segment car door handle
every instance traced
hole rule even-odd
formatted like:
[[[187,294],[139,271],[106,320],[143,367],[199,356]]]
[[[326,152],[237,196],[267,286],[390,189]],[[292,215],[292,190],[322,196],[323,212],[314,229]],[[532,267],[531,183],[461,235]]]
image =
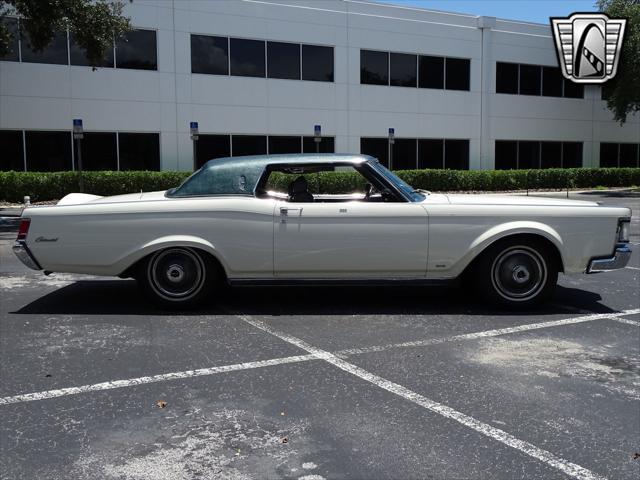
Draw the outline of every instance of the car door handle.
[[[282,207],[281,206],[280,211],[281,216],[288,216],[290,211],[297,211],[299,212],[299,216],[301,215],[303,208],[301,207],[293,207],[295,208],[289,207]]]

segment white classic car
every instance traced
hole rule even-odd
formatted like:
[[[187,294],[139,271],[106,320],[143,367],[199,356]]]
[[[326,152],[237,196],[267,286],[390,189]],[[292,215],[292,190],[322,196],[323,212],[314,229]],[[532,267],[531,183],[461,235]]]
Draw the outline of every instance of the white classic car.
[[[518,196],[436,194],[412,188],[368,155],[330,155],[279,155],[225,158],[210,161],[178,187],[165,191],[104,197],[76,193],[65,196],[56,206],[25,208],[13,252],[27,267],[40,270],[136,278],[146,293],[163,306],[193,306],[215,295],[216,281],[225,280],[231,284],[251,283],[308,284],[334,282],[447,282],[467,277],[487,300],[513,307],[531,306],[548,298],[554,289],[559,271],[566,274],[599,272],[624,267],[632,253],[628,245],[631,211],[627,208],[604,207],[592,202]],[[331,194],[323,193],[322,181],[333,175]],[[350,171],[360,176],[356,193]],[[335,191],[341,180],[345,191]]]

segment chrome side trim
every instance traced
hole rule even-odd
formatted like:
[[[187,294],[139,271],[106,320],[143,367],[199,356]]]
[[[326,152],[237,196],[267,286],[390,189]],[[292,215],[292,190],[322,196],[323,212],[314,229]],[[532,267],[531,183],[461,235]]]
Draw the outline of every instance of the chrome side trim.
[[[624,243],[617,244],[612,257],[604,258],[595,258],[590,260],[587,269],[587,273],[592,273],[601,272],[624,268],[627,264],[631,256],[632,251],[628,243]]]
[[[418,278],[396,278],[392,277],[388,278],[285,278],[278,277],[274,278],[255,278],[227,279],[227,283],[232,286],[392,286],[396,285],[403,286],[444,286],[456,283],[456,279],[426,279],[422,277]]]
[[[27,246],[25,240],[17,240],[13,245],[12,249],[17,258],[26,266],[31,269],[36,270],[42,270],[42,268],[37,261]]]

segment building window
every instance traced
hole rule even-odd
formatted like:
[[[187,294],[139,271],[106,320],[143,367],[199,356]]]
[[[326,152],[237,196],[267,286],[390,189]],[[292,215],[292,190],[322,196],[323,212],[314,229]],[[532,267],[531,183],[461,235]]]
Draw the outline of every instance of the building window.
[[[520,65],[520,84],[519,93],[522,95],[532,95],[536,96],[541,94],[541,67],[533,65]]]
[[[542,69],[542,96],[561,97],[563,96],[563,77],[559,68],[555,67],[550,67],[544,66]]]
[[[315,81],[334,82],[334,51],[333,47],[306,45],[302,45],[302,80]]]
[[[150,170],[155,171],[160,170],[159,133],[118,133],[120,170]]]
[[[258,135],[232,135],[232,150],[233,156],[256,155],[262,155],[267,154],[267,137]]]
[[[302,141],[300,136],[268,136],[268,154],[293,154],[302,152]]]
[[[392,146],[393,155],[392,156],[391,162],[393,170],[411,170],[417,168],[417,152],[416,139],[398,138]]]
[[[239,39],[230,38],[230,55],[231,75],[254,77],[265,77],[265,42],[258,40]]]
[[[319,153],[335,153],[335,141],[334,137],[321,137],[321,140],[319,144]],[[311,136],[303,136],[303,153],[316,153],[317,145],[315,141],[315,137]]]
[[[0,156],[0,171],[24,171],[24,165],[23,132],[19,130],[0,130],[0,151],[3,153]]]
[[[419,87],[423,88],[444,89],[444,57],[426,56],[421,55],[419,58]]]
[[[390,53],[390,83],[392,86],[417,87],[417,56],[415,55],[398,53]]]
[[[582,99],[584,96],[584,85],[575,83],[567,79],[563,78],[564,82],[564,98],[571,98]]]
[[[470,90],[470,59],[446,58],[445,61],[445,76],[446,82],[444,87],[448,90],[461,90],[466,91]]]
[[[367,50],[361,50],[360,55],[360,60],[361,84],[384,85],[389,85],[389,80],[388,74],[389,68],[389,56],[388,52],[384,52]]]
[[[614,168],[619,167],[636,168],[640,167],[640,144],[626,143],[600,143],[600,166],[604,168]]]
[[[146,30],[138,29],[126,33],[123,38],[119,39],[116,44],[116,68],[150,70],[157,70],[157,55],[156,32],[152,30]]]
[[[4,56],[0,56],[0,61],[19,61],[19,32],[18,19],[10,17],[3,17],[0,19],[11,36],[8,43],[7,47],[8,51]]]
[[[51,42],[41,51],[36,51],[30,44],[30,40],[26,31],[21,31],[21,56],[22,62],[55,64],[68,65],[68,61],[67,36],[66,32],[56,32]]]
[[[79,46],[76,42],[73,34],[69,32],[70,61],[71,65],[78,66],[91,66],[86,56],[86,50]],[[114,44],[112,47],[105,52],[105,57],[99,66],[102,67],[113,68],[114,64]]]
[[[228,38],[215,36],[197,35],[191,34],[191,69],[192,73],[208,74],[225,75],[229,75]]]
[[[82,166],[83,170],[91,171],[114,170],[118,170],[118,158],[116,133],[112,132],[85,132],[82,141]],[[75,169],[78,170],[78,158],[77,142],[74,141],[74,153]]]
[[[389,146],[387,138],[366,137],[362,137],[360,143],[361,143],[360,148],[361,154],[368,155],[378,159],[382,165],[388,167],[388,152]]]
[[[196,144],[196,168],[200,168],[208,161],[214,159],[227,157],[231,156],[231,144],[230,135],[218,135],[200,134]]]
[[[519,90],[519,68],[518,64],[500,62],[496,62],[496,93],[517,94]]]
[[[563,168],[578,168],[582,166],[583,142],[553,142],[502,140],[496,140],[495,145],[495,170],[518,169]]]
[[[444,168],[448,169],[463,170],[469,170],[469,140],[461,140],[447,139],[444,141],[445,161]]]
[[[440,139],[418,139],[418,169],[444,169],[444,140]]]
[[[70,131],[25,131],[25,137],[27,170],[44,172],[51,171],[62,171],[71,170],[72,166],[71,135]]]
[[[300,44],[277,42],[267,42],[267,75],[269,78],[290,79],[300,80],[301,76],[301,70],[300,66],[301,58]]]

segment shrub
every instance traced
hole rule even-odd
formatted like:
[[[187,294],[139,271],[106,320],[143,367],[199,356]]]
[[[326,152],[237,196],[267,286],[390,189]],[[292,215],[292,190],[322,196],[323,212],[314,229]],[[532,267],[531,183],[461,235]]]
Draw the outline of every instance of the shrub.
[[[415,188],[433,191],[501,191],[529,189],[549,189],[611,187],[640,186],[640,168],[578,168],[573,169],[517,170],[491,171],[431,170],[406,170],[396,172],[399,177]],[[59,199],[69,193],[78,191],[78,175],[74,172],[10,172],[0,172],[0,201],[22,202],[24,196],[28,194],[33,202]],[[103,196],[145,191],[165,190],[177,186],[188,176],[190,172],[110,171],[98,172],[90,171],[83,174],[85,192]],[[327,193],[345,193],[362,189],[364,181],[359,174],[342,172],[321,172],[309,176],[310,191],[315,192],[321,190]],[[279,174],[270,180],[270,185],[284,192],[291,179],[289,175]]]

